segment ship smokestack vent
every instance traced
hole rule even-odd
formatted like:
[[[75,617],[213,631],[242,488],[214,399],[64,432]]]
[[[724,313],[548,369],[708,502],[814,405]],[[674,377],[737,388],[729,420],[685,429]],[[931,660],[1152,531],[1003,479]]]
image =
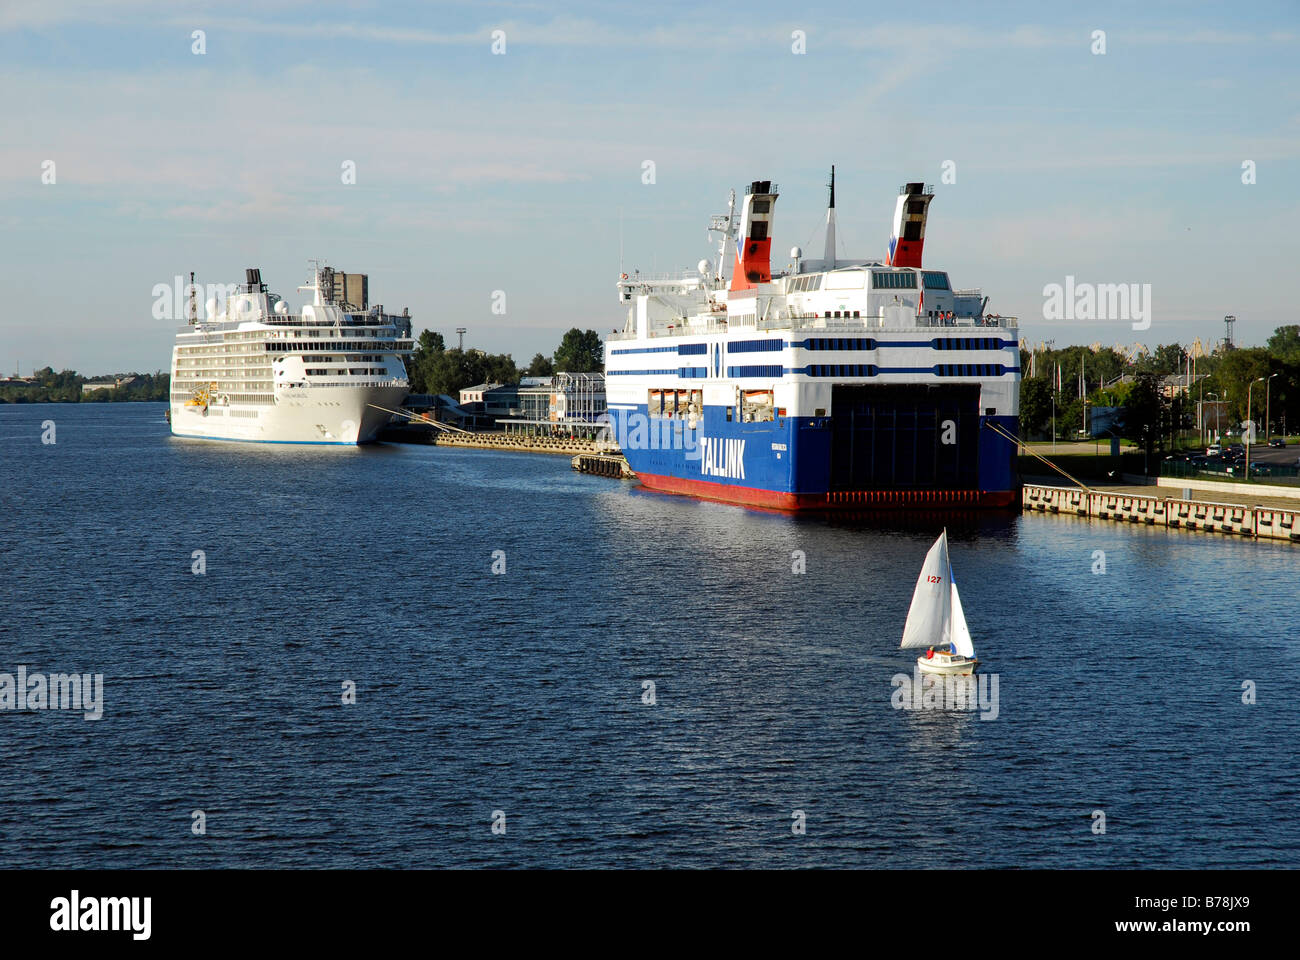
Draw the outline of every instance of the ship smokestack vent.
[[[933,188],[919,182],[909,182],[900,188],[885,263],[890,266],[920,268],[922,264],[925,230],[929,204],[933,199]]]
[[[772,217],[778,193],[778,186],[770,181],[752,181],[748,186],[736,238],[737,249],[730,290],[735,292],[771,282],[770,254]]]

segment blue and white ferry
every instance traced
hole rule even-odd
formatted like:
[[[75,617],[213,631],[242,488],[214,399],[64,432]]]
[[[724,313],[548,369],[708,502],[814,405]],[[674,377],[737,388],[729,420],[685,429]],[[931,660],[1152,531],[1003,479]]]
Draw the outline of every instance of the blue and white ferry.
[[[621,275],[617,295],[629,307],[625,327],[607,338],[605,360],[608,407],[615,437],[640,481],[648,488],[749,505],[791,510],[885,507],[1000,507],[1018,502],[1019,484],[1015,463],[1018,430],[1019,336],[1016,318],[986,315],[987,298],[977,289],[952,289],[947,272],[922,267],[925,224],[934,188],[915,182],[901,187],[886,255],[881,260],[843,260],[836,257],[834,175],[832,170],[824,256],[813,260],[795,246],[786,272],[771,272],[770,250],[777,185],[754,180],[745,191],[738,220],[734,190],[727,215],[713,218],[709,229],[719,237],[717,264],[702,259],[695,270],[675,276]]]

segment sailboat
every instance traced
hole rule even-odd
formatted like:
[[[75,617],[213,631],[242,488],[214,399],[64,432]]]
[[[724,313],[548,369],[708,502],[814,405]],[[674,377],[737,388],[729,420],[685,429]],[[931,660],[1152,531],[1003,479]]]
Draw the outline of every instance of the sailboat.
[[[926,648],[926,653],[917,658],[919,669],[925,673],[948,675],[972,675],[980,663],[975,657],[973,644],[952,574],[945,528],[928,553],[917,581],[903,635],[901,648]]]

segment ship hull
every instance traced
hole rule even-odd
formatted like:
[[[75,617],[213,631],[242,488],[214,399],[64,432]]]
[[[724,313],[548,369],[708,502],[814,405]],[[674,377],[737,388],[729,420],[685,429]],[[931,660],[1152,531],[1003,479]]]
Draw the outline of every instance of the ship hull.
[[[1015,468],[1015,444],[997,431],[1016,434],[1016,417],[970,417],[970,427],[963,435],[965,449],[943,450],[946,460],[936,458],[932,434],[923,423],[920,431],[841,429],[832,417],[808,418],[787,417],[763,423],[738,423],[726,420],[724,408],[706,408],[698,423],[647,418],[644,407],[610,412],[627,461],[642,484],[650,490],[754,507],[786,511],[946,510],[995,509],[1019,506],[1020,487]]]
[[[1018,507],[1020,498],[1020,490],[994,491],[968,490],[921,490],[911,491],[889,490],[829,491],[820,494],[792,493],[720,484],[690,479],[637,473],[637,478],[645,488],[659,492],[771,510],[819,512],[922,509],[934,510],[1004,509]]]
[[[391,414],[379,408],[395,409],[405,397],[408,388],[401,386],[371,386],[317,387],[282,390],[275,403],[264,405],[241,404],[196,406],[174,401],[171,406],[171,428],[174,436],[189,439],[291,444],[338,445],[352,446],[374,442],[380,430],[391,418]]]

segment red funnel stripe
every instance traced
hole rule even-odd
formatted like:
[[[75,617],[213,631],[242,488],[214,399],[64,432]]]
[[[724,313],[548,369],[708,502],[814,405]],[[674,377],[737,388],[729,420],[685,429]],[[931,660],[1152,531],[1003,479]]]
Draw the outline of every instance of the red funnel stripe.
[[[770,282],[770,250],[771,238],[762,240],[746,239],[737,252],[737,260],[730,289],[734,291],[752,288],[759,284]]]

